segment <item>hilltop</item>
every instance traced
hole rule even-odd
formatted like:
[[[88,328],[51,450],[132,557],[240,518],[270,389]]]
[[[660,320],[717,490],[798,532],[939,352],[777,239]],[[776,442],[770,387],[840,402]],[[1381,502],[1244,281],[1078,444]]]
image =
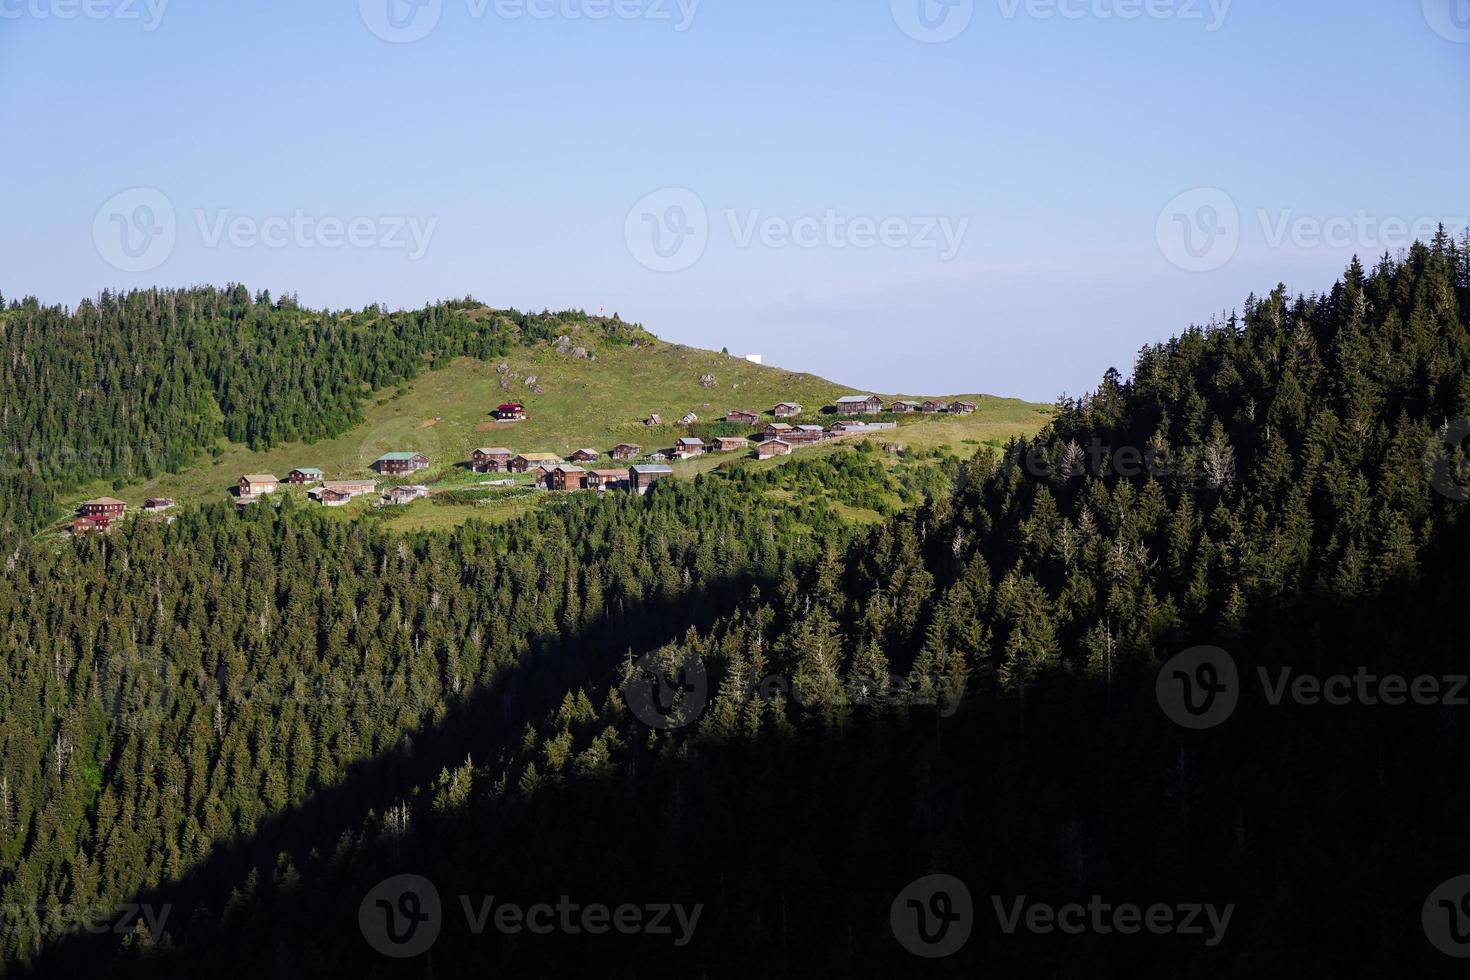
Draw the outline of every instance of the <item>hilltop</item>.
[[[635,324],[573,312],[531,316],[464,301],[444,307],[455,332],[476,338],[478,345],[442,345],[425,353],[413,372],[358,396],[360,419],[336,433],[252,443],[220,434],[186,465],[137,480],[89,480],[65,495],[63,512],[85,497],[108,492],[136,508],[148,496],[174,497],[184,503],[220,501],[242,473],[285,473],[296,467],[318,467],[330,478],[364,478],[373,459],[395,449],[422,452],[432,460],[431,469],[412,478],[440,489],[484,480],[463,467],[475,447],[506,447],[515,452],[553,452],[564,456],[584,446],[604,453],[620,442],[641,445],[645,452],[667,447],[682,434],[708,435],[725,414],[736,409],[757,412],[767,421],[776,402],[797,402],[806,410],[796,421],[831,422],[830,405],[855,390],[814,375],[751,363],[743,358],[662,341]],[[932,397],[963,398],[980,406],[973,416],[907,416],[884,440],[903,446],[952,449],[1034,433],[1050,418],[1052,407],[981,394],[935,392]],[[499,508],[413,505],[391,518],[407,527],[457,523],[468,516],[499,517],[523,512],[528,501],[517,497]],[[357,314],[322,313],[300,319],[302,332],[317,332],[328,322],[357,333],[395,324],[394,315],[371,311]],[[495,421],[494,411],[503,401],[524,403],[530,418],[512,423]],[[726,454],[676,464],[676,473],[690,475],[730,461]],[[696,426],[680,425],[678,420],[690,412],[700,419]],[[347,510],[354,514],[370,505],[366,498]],[[662,417],[662,425],[644,424],[653,414]]]

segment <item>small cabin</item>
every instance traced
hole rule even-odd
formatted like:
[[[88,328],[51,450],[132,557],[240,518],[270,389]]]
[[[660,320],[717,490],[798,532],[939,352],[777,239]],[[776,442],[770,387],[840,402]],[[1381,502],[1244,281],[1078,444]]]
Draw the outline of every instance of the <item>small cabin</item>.
[[[328,488],[321,488],[313,494],[321,505],[329,507],[341,507],[349,503],[353,495],[345,492]]]
[[[657,426],[663,424],[660,414],[654,413],[649,416],[643,423],[647,426]]]
[[[947,412],[948,404],[945,402],[931,399],[923,402],[920,409],[921,412],[930,414]]]
[[[428,496],[429,492],[427,486],[417,485],[409,485],[405,486],[396,486],[387,491],[385,495],[387,502],[394,505],[404,505],[421,498]]]
[[[619,469],[594,469],[586,471],[583,481],[583,488],[601,490],[613,490],[618,488],[628,480],[628,471]]]
[[[836,403],[837,414],[852,415],[876,414],[882,412],[883,402],[877,395],[847,395],[838,399]]]
[[[896,400],[887,407],[890,412],[901,414],[918,412],[921,407],[921,403],[913,400]]]
[[[312,467],[295,468],[289,472],[285,480],[286,483],[296,485],[304,485],[316,483],[323,480],[324,474],[321,469]]]
[[[145,512],[154,513],[165,511],[175,506],[176,502],[173,498],[155,497],[150,497],[145,500],[143,508]]]
[[[772,414],[777,418],[788,418],[797,416],[801,414],[803,410],[802,406],[797,403],[779,403],[773,409]]]
[[[661,465],[643,465],[630,468],[629,473],[630,490],[643,495],[656,482],[672,475],[673,471],[670,467]]]
[[[793,428],[780,438],[788,442],[808,443],[820,441],[825,438],[827,434],[820,425],[800,425]]]
[[[754,412],[741,410],[737,410],[729,413],[725,416],[724,421],[734,423],[754,426],[759,423],[759,416]]]
[[[768,439],[756,444],[756,455],[760,460],[779,456],[791,455],[793,448],[790,443],[780,439]]]
[[[546,476],[546,485],[549,490],[558,491],[569,491],[582,489],[585,471],[582,467],[568,464],[562,464],[552,468]]]
[[[510,421],[524,421],[529,417],[524,405],[519,403],[507,403],[499,406],[494,413],[497,420],[505,422]]]
[[[770,423],[763,429],[763,434],[767,439],[783,437],[793,429],[793,426],[787,423]]]
[[[600,458],[601,453],[594,449],[588,448],[580,448],[567,457],[569,461],[577,463],[590,462],[595,462]]]
[[[77,516],[72,523],[72,533],[77,536],[96,531],[105,531],[109,529],[111,523],[104,519],[98,519],[86,516]]]
[[[975,413],[979,407],[974,403],[957,400],[950,403],[948,407],[949,412],[953,414],[964,415],[969,415]]]
[[[749,440],[742,437],[717,437],[715,440],[715,449],[719,452],[735,451],[747,448],[749,445]]]
[[[247,474],[240,477],[238,483],[238,495],[242,498],[252,498],[261,494],[275,493],[279,486],[279,478],[269,474]]]
[[[641,447],[633,444],[620,444],[612,449],[612,458],[616,460],[626,460],[634,458],[641,452]]]
[[[706,451],[706,445],[701,439],[694,437],[685,437],[677,440],[673,450],[673,455],[680,458],[688,458],[701,455]]]
[[[523,473],[530,472],[538,468],[549,469],[563,461],[557,453],[523,453],[510,458],[508,465],[510,472]]]
[[[506,470],[512,456],[510,450],[500,447],[482,447],[474,450],[470,458],[471,467],[475,473],[498,473]]]
[[[387,453],[375,460],[370,468],[381,475],[398,475],[415,472],[428,468],[430,464],[428,457],[421,453],[410,451],[400,451]]]

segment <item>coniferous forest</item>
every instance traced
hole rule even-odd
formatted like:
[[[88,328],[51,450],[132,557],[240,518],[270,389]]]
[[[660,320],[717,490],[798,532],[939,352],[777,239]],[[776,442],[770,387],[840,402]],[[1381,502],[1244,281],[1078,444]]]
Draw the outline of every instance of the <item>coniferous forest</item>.
[[[36,533],[87,466],[119,480],[188,464],[222,436],[256,445],[343,432],[359,420],[362,393],[460,355],[486,357],[559,332],[552,314],[472,318],[455,302],[413,313],[311,311],[240,288],[106,294],[71,311],[12,301],[0,318],[6,353],[0,429],[18,469],[4,483],[5,569],[0,579],[0,947],[7,976],[1036,976],[1041,977],[1454,976],[1463,966],[1426,940],[1435,889],[1470,870],[1470,712],[1464,614],[1470,579],[1470,474],[1461,445],[1470,415],[1470,242],[1440,237],[1349,269],[1324,293],[1251,295],[1235,314],[1142,349],[1128,374],[1112,370],[1034,438],[938,465],[924,493],[899,488],[868,442],[824,459],[660,481],[648,494],[573,495],[509,523],[406,533],[297,506],[190,505],[171,523],[139,521],[77,540]],[[969,887],[969,940],[942,960],[913,955],[896,937],[895,898],[917,879],[942,873]],[[661,930],[504,928],[492,906],[677,907]],[[1200,928],[1066,929],[1026,909],[1102,903],[1229,912]],[[820,483],[855,501],[889,490],[913,502],[870,526],[844,520],[840,501],[789,503],[795,488]],[[378,912],[431,923],[433,944],[400,958],[368,926]],[[1231,699],[1229,716],[1204,718],[1186,682],[1182,715],[1169,695],[1179,677]],[[380,883],[407,874],[432,882],[435,895],[372,902]],[[57,453],[80,433],[125,455]],[[1197,648],[1215,648],[1208,673],[1175,666]],[[605,320],[608,333],[636,343],[639,329]]]

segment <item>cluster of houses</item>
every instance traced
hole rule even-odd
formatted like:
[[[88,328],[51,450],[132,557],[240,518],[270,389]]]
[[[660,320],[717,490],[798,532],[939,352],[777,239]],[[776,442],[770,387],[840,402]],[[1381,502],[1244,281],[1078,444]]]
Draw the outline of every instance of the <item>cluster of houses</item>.
[[[468,463],[474,473],[534,473],[536,485],[551,491],[594,490],[625,490],[641,494],[674,471],[665,463],[709,454],[751,450],[753,440],[742,436],[717,436],[709,444],[697,437],[680,437],[672,447],[647,454],[642,462],[623,468],[583,467],[598,462],[604,454],[593,448],[580,448],[564,459],[557,453],[515,453],[504,447],[476,448]],[[846,419],[824,426],[778,421],[799,417],[804,412],[801,404],[781,402],[770,413],[778,420],[762,427],[752,449],[758,459],[789,455],[797,448],[835,438],[894,429],[895,422],[862,422]],[[308,495],[325,507],[341,507],[356,498],[378,492],[375,480],[327,480],[320,468],[304,467],[291,470],[282,481],[272,474],[244,474],[237,480],[237,504],[243,508],[285,485],[311,485]],[[970,415],[978,406],[967,401],[898,400],[885,405],[877,395],[847,395],[836,400],[836,413],[845,416],[873,415],[887,412]],[[125,515],[126,503],[115,498],[103,497],[83,502],[73,523],[74,534],[106,530]],[[380,476],[403,476],[429,468],[431,460],[420,451],[387,452],[369,466]],[[430,494],[424,485],[393,486],[382,495],[386,504],[406,504]],[[624,442],[610,449],[611,460],[625,462],[640,458],[642,447]],[[528,418],[523,404],[508,403],[498,407],[495,417],[504,421],[519,421]],[[759,427],[762,419],[756,411],[734,410],[722,421]],[[148,498],[144,512],[158,513],[176,505],[170,498]]]

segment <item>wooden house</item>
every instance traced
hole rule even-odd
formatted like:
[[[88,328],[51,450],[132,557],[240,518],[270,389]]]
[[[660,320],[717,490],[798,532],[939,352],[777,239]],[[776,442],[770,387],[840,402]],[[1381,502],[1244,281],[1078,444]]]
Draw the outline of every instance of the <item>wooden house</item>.
[[[426,486],[418,485],[394,486],[386,492],[385,498],[389,504],[398,505],[404,505],[428,495],[429,491]]]
[[[78,536],[95,531],[106,531],[110,526],[110,521],[84,516],[77,516],[72,523],[72,534]]]
[[[377,485],[371,480],[360,481],[327,481],[309,491],[308,495],[326,505],[338,506],[355,497],[374,493]],[[335,499],[341,497],[340,503]]]
[[[530,472],[538,467],[549,469],[563,461],[557,453],[523,453],[511,458],[508,465],[511,472],[522,473]]]
[[[612,449],[612,458],[616,460],[626,460],[634,458],[638,455],[641,450],[640,446],[632,444],[620,444]]]
[[[779,403],[774,408],[772,414],[777,418],[788,418],[797,416],[801,414],[803,410],[802,405],[795,403]]]
[[[347,505],[354,495],[345,492],[324,487],[317,490],[313,495],[323,506],[338,507]]]
[[[975,403],[959,400],[951,402],[948,407],[949,412],[953,414],[964,415],[970,415],[977,411],[978,407]]]
[[[760,459],[764,459],[791,454],[793,448],[790,443],[780,439],[768,439],[756,444],[756,456]]]
[[[930,399],[923,402],[920,409],[921,412],[930,414],[946,412],[948,404],[943,401]]]
[[[398,475],[415,472],[428,468],[430,464],[428,457],[421,453],[410,451],[398,451],[384,454],[369,467],[381,475]]]
[[[588,448],[583,448],[577,450],[568,456],[568,460],[575,463],[594,462],[600,458],[601,454],[597,450]]]
[[[748,448],[749,444],[749,439],[742,437],[716,437],[715,442],[715,450],[721,452],[735,451]]]
[[[126,505],[123,501],[105,496],[83,502],[79,508],[79,515],[100,522],[104,527],[112,521],[121,518],[125,513]]]
[[[291,470],[285,479],[285,483],[296,485],[305,485],[319,482],[325,477],[322,469],[311,467],[303,467]]]
[[[523,421],[529,417],[524,405],[520,403],[508,403],[499,405],[495,412],[495,417],[500,421]]]
[[[895,413],[911,413],[918,412],[921,407],[921,403],[914,400],[896,400],[888,405],[888,411]]]
[[[474,450],[470,461],[472,470],[477,473],[498,473],[506,470],[512,456],[510,450],[500,447],[482,447]]]
[[[549,472],[546,480],[547,488],[554,491],[568,491],[582,489],[584,480],[585,470],[581,467],[568,464],[562,464],[552,468]]]
[[[759,417],[757,413],[741,410],[729,412],[723,421],[754,426],[759,423]]]
[[[671,476],[673,471],[670,467],[661,465],[642,465],[631,467],[629,471],[629,484],[632,491],[643,494],[658,480]]]
[[[793,425],[777,422],[768,424],[763,431],[764,437],[768,439],[777,438],[782,438],[793,429]]]
[[[701,455],[706,451],[706,445],[701,439],[694,437],[684,437],[677,440],[673,450],[673,455],[678,458],[689,458]]]
[[[790,443],[810,443],[820,441],[826,437],[826,433],[820,425],[808,425],[797,425],[780,438]]]
[[[853,415],[876,414],[881,412],[883,407],[882,400],[875,395],[849,395],[838,398],[835,406],[837,413],[843,415]]]
[[[620,488],[628,479],[628,471],[621,469],[593,469],[586,472],[584,476],[583,485],[585,489],[608,490],[614,490]]]
[[[145,512],[154,513],[161,512],[176,506],[176,502],[173,498],[151,497],[145,500],[143,508]]]
[[[275,493],[279,486],[279,479],[273,475],[267,474],[247,474],[240,477],[238,483],[238,495],[242,498],[248,497],[253,498],[261,494]]]

